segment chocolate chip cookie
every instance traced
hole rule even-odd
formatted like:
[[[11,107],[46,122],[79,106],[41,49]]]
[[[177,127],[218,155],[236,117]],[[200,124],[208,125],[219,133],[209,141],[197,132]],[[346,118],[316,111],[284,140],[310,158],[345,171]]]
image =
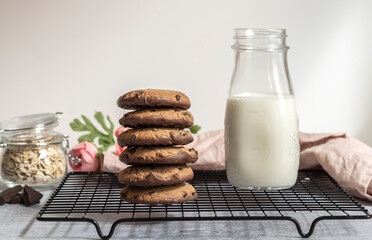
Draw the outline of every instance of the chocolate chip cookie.
[[[145,188],[130,186],[126,186],[121,190],[120,195],[123,200],[129,202],[134,203],[138,203],[154,205],[161,204],[169,205],[179,203],[184,203],[188,201],[193,200],[197,198],[197,193],[193,186],[185,182],[176,185],[164,186],[153,187]]]
[[[198,154],[196,150],[192,148],[188,149],[183,147],[159,146],[156,147],[150,146],[146,147],[130,147],[126,149],[120,154],[119,159],[124,163],[128,165],[138,165],[161,164],[181,164],[192,163],[196,162],[198,158]]]
[[[170,107],[186,109],[190,108],[191,103],[188,97],[184,93],[177,91],[168,90],[152,89],[147,89],[143,90],[135,90],[127,93],[121,96],[117,101],[118,107],[126,109],[138,109],[152,107]]]
[[[192,127],[194,119],[191,113],[185,110],[181,109],[168,109],[154,108],[152,109],[144,109],[136,111],[126,113],[119,121],[120,124],[125,127],[137,128],[140,127],[154,127],[152,126],[161,127],[172,127],[183,128]]]
[[[153,146],[160,145],[184,145],[189,143],[193,141],[193,135],[188,131],[175,128],[142,128],[140,129],[131,129],[120,134],[117,139],[118,144],[122,147],[125,146],[138,146],[155,145]]]
[[[192,179],[194,174],[191,168],[186,165],[150,165],[148,166],[132,166],[125,169],[120,172],[118,176],[118,180],[122,183],[127,185],[143,187],[148,187],[166,185],[170,185],[177,184],[182,182],[187,181]]]

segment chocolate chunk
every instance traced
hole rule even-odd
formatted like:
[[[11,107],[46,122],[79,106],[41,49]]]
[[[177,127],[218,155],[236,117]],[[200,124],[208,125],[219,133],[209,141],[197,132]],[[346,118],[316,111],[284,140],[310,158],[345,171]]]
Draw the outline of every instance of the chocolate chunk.
[[[7,189],[0,193],[0,205],[4,205],[3,204],[8,202],[22,190],[22,187],[19,185],[16,186],[8,189]]]
[[[196,192],[192,192],[192,195],[195,196],[196,194]]]
[[[135,195],[134,198],[134,199],[138,199],[139,197],[139,195]]]
[[[152,191],[148,193],[151,195],[155,193],[155,192],[156,191]]]
[[[23,194],[18,194],[12,198],[8,203],[11,204],[23,204],[24,202],[23,198]]]
[[[129,150],[130,154],[134,154],[136,152],[136,148],[130,148]]]
[[[179,101],[181,97],[180,95],[176,95],[177,102],[178,101]]]
[[[23,198],[25,206],[30,206],[38,202],[43,196],[44,195],[34,189],[26,185],[25,185],[23,193]]]
[[[186,198],[188,195],[186,192],[183,196],[183,198]]]

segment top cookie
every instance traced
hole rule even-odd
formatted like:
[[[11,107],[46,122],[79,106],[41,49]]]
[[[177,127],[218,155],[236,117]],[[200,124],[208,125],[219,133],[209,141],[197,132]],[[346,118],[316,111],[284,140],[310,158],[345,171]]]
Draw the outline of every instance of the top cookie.
[[[117,101],[118,107],[126,109],[139,109],[151,107],[167,107],[167,108],[171,107],[185,109],[189,109],[191,104],[189,99],[184,93],[177,91],[170,90],[150,89],[146,89],[144,90],[135,90],[127,93],[121,96]]]

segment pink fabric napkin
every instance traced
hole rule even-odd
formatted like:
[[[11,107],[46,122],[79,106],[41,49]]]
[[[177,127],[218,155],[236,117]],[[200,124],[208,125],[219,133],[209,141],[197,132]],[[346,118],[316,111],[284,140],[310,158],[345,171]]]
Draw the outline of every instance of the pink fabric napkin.
[[[100,159],[100,166],[102,166],[100,170],[101,171],[106,172],[110,172],[117,173],[129,166],[125,164],[120,161],[118,155],[112,152],[106,151],[107,152],[102,152]]]
[[[358,140],[347,136],[346,134],[313,134],[301,133],[300,136],[301,151],[300,158],[300,169],[308,169],[320,166],[331,176],[350,194],[354,196],[372,201],[372,148]]]
[[[300,146],[301,151],[300,158],[300,169],[322,168],[353,196],[366,199],[372,201],[372,148],[361,142],[353,138],[348,137],[345,133],[329,134],[318,134],[300,133]],[[185,147],[194,148],[199,152],[199,158],[197,162],[189,165],[196,170],[218,170],[225,169],[224,131],[222,129],[207,132],[194,136],[194,141]],[[118,172],[127,166],[120,162],[115,154],[108,152],[103,152],[103,171]]]

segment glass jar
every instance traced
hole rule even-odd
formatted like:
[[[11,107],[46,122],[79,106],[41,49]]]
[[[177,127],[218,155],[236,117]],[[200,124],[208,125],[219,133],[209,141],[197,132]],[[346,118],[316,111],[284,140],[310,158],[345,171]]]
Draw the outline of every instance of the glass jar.
[[[0,145],[3,149],[1,153],[1,166],[0,177],[3,182],[9,187],[20,184],[27,185],[40,189],[50,189],[56,187],[65,175],[67,168],[67,157],[71,155],[69,148],[68,137],[54,131],[54,127],[58,126],[58,120],[62,117],[63,113],[45,113],[43,114],[37,114],[19,117],[14,118],[0,123],[0,128],[1,136]]]
[[[287,66],[287,56],[286,33],[284,29],[235,29],[235,43],[232,47],[235,51],[235,64],[226,106],[225,124],[226,171],[229,182],[236,187],[254,190],[282,189],[292,187],[296,182],[299,164],[299,140],[298,121],[293,90]]]

